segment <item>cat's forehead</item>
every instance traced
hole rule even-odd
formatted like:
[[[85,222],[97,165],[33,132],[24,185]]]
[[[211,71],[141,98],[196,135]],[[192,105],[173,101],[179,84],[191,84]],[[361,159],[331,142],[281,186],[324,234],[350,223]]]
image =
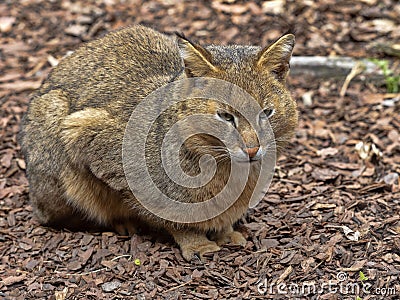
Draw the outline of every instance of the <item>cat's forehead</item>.
[[[223,65],[230,66],[243,66],[249,63],[254,61],[257,55],[261,48],[256,46],[236,45],[219,46],[213,45],[209,45],[205,47],[210,53],[214,57],[219,57],[213,60],[213,64],[223,66]]]

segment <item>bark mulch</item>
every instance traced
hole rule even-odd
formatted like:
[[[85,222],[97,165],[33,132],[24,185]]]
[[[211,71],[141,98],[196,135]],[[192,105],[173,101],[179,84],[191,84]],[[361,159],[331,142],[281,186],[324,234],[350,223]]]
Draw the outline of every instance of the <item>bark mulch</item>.
[[[192,264],[185,262],[173,241],[145,235],[128,238],[110,232],[96,233],[59,231],[40,226],[32,216],[32,209],[28,201],[29,186],[25,174],[25,164],[16,139],[22,114],[26,111],[30,92],[39,86],[50,70],[67,52],[75,49],[80,43],[103,35],[107,32],[131,24],[142,23],[167,32],[179,31],[202,43],[249,43],[263,45],[274,40],[287,30],[296,31],[297,40],[295,55],[330,55],[390,59],[390,69],[398,71],[399,61],[388,49],[394,49],[400,38],[400,3],[394,0],[332,1],[191,1],[119,1],[115,0],[69,1],[19,0],[0,3],[0,265],[0,299],[306,299],[400,299],[400,95],[388,94],[384,83],[376,82],[357,76],[340,97],[343,79],[321,80],[299,76],[289,78],[289,84],[299,104],[300,125],[292,144],[279,161],[276,173],[266,198],[237,225],[247,238],[247,245],[243,248],[228,246],[210,256],[205,264]]]

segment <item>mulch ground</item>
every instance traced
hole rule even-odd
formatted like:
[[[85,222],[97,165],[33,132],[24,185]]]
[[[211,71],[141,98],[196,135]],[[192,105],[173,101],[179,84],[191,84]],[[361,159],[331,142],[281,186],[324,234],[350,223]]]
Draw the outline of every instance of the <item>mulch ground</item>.
[[[59,231],[40,226],[34,218],[28,200],[29,187],[25,174],[25,164],[16,138],[22,114],[26,111],[29,95],[39,85],[59,59],[83,42],[103,35],[107,32],[131,24],[142,23],[163,31],[179,31],[202,43],[242,43],[263,45],[274,40],[287,30],[295,30],[297,38],[295,55],[329,55],[384,58],[390,59],[392,69],[400,62],[381,47],[400,40],[400,3],[394,0],[332,1],[197,1],[124,1],[110,0],[96,1],[21,0],[0,2],[0,257],[0,299],[260,299],[400,299],[400,97],[386,93],[385,84],[357,78],[350,83],[343,97],[339,95],[344,80],[321,80],[303,77],[290,78],[289,84],[299,104],[300,125],[292,144],[280,159],[274,180],[265,199],[240,222],[239,229],[247,238],[246,248],[226,246],[219,252],[209,256],[205,264],[192,264],[185,262],[174,242],[153,236],[123,237],[111,232],[95,233]]]

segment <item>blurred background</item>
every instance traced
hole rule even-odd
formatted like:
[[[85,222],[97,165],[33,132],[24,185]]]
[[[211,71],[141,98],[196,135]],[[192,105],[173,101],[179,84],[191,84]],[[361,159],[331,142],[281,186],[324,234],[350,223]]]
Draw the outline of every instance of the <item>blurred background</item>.
[[[10,86],[19,90],[37,86],[39,81],[45,77],[52,65],[69,51],[74,49],[82,42],[103,36],[106,32],[134,24],[144,24],[164,32],[182,32],[195,41],[203,43],[230,44],[234,43],[266,46],[288,31],[295,32],[297,41],[294,54],[298,56],[343,56],[373,58],[399,58],[400,23],[400,5],[398,1],[380,0],[336,1],[332,0],[316,1],[303,0],[299,1],[280,0],[268,1],[237,1],[233,0],[197,1],[164,0],[154,1],[119,1],[115,0],[93,1],[61,1],[21,0],[17,1],[5,0],[0,3],[0,32],[2,41],[0,51],[0,82],[8,82],[14,80],[23,73],[25,79],[29,78],[29,83],[25,82],[19,86]],[[1,85],[0,95],[4,94],[8,85]]]

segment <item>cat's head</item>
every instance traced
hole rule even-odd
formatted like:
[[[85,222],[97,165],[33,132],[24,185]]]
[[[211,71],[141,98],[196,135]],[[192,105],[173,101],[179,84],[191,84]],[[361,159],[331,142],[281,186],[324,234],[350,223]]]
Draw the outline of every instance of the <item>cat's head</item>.
[[[286,79],[289,69],[289,63],[294,45],[294,35],[286,34],[272,44],[264,48],[253,46],[241,46],[237,45],[225,46],[210,45],[203,47],[189,40],[182,36],[178,36],[178,42],[185,69],[186,76],[190,78],[197,77],[213,78],[223,80],[238,86],[254,98],[260,108],[254,113],[256,119],[252,124],[236,109],[223,103],[211,101],[200,101],[188,108],[190,110],[207,113],[215,118],[215,125],[221,124],[224,129],[224,135],[232,141],[232,137],[237,139],[237,142],[225,147],[214,138],[207,135],[199,135],[192,138],[193,142],[188,144],[193,148],[197,146],[201,148],[214,148],[218,152],[228,152],[232,159],[239,161],[257,161],[268,152],[268,146],[262,139],[270,125],[273,131],[278,152],[282,149],[292,136],[297,125],[297,107],[286,86]]]

